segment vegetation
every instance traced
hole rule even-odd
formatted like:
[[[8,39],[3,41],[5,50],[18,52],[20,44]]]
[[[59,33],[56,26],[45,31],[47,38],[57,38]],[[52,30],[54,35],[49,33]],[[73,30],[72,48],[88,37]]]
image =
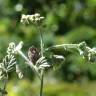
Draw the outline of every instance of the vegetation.
[[[55,63],[56,65],[60,65],[59,70],[55,65],[54,69],[58,69],[54,72],[53,71],[52,73],[50,69],[50,73],[53,76],[49,78],[53,77],[57,79],[59,76],[59,80],[65,80],[71,82],[77,82],[81,83],[85,77],[87,83],[87,80],[95,80],[96,78],[96,73],[95,68],[96,66],[94,60],[95,62],[95,48],[90,49],[92,48],[91,47],[95,46],[96,28],[95,30],[96,22],[95,24],[96,19],[95,14],[96,1],[94,0],[69,0],[71,1],[66,0],[62,1],[56,0],[49,1],[45,0],[45,1],[36,0],[31,2],[30,0],[16,0],[18,1],[7,0],[4,3],[4,0],[1,0],[0,3],[1,12],[0,15],[1,20],[0,25],[0,46],[1,44],[0,48],[0,60],[2,63],[2,58],[3,60],[3,64],[6,59],[5,53],[6,54],[5,51],[7,47],[10,42],[14,42],[19,43],[17,42],[22,41],[24,42],[24,46],[22,50],[25,54],[27,54],[26,52],[29,47],[33,45],[38,49],[40,45],[39,42],[40,39],[38,33],[38,29],[36,26],[29,24],[31,25],[25,25],[27,26],[20,24],[21,13],[22,14],[33,14],[36,12],[41,13],[45,18],[42,24],[43,29],[44,43],[45,48],[55,45],[64,44],[76,44],[80,45],[84,44],[84,46],[85,46],[83,50],[79,50],[79,51],[82,56],[83,54],[86,59],[82,59],[82,57],[77,54],[78,50],[76,49],[72,50],[71,51],[69,47],[66,52],[65,48],[61,47],[55,48],[57,47],[51,49],[52,53],[50,53],[51,55],[55,54],[60,55],[64,55],[62,56],[66,57],[64,62],[60,62],[63,64],[61,66],[57,60]],[[34,74],[28,65],[23,66],[25,62],[19,57],[21,56],[16,56],[17,62],[19,65],[20,63],[20,68],[24,74],[24,78],[28,78],[30,80],[35,80]],[[17,78],[14,73],[14,67],[12,73],[8,72],[8,77],[9,75],[10,80],[17,79]],[[21,77],[22,77],[21,71],[17,71]],[[87,48],[87,55],[84,53]],[[78,43],[81,42],[83,41],[87,42],[85,43]],[[49,58],[48,52],[46,55]],[[90,46],[89,48],[86,44],[86,43]],[[5,55],[5,59],[3,59],[3,58]],[[53,61],[50,62],[53,64]],[[46,73],[46,74],[50,74],[48,73]],[[60,93],[57,94],[60,95]]]

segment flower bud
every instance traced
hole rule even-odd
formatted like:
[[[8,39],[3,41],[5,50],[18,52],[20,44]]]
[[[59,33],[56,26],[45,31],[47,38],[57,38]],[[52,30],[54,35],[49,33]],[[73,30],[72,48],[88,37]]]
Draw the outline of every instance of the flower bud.
[[[33,46],[29,48],[28,53],[29,60],[35,64],[36,64],[37,60],[40,58],[40,54],[39,50],[35,47]]]
[[[61,55],[53,55],[54,58],[64,60],[65,58]]]
[[[39,13],[35,13],[34,15],[37,19],[38,17],[39,19],[40,15]]]
[[[40,20],[43,20],[44,18],[45,17],[40,17]]]

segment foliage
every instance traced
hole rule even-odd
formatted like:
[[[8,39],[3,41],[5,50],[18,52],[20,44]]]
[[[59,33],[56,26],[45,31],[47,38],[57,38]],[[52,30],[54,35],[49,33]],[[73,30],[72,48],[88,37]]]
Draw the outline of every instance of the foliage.
[[[0,45],[3,45],[1,46],[0,47],[0,61],[2,61],[2,59],[6,53],[5,54],[5,50],[10,42],[14,41],[15,42],[24,41],[24,48],[23,50],[25,54],[27,54],[26,52],[29,47],[33,45],[37,47],[38,49],[39,45],[39,36],[36,34],[38,34],[37,29],[35,26],[31,25],[27,25],[27,27],[24,25],[19,24],[21,15],[21,13],[26,14],[34,14],[34,12],[39,12],[46,17],[42,25],[43,25],[44,30],[44,43],[46,47],[50,47],[49,46],[58,44],[77,43],[83,41],[84,41],[91,47],[96,45],[95,40],[96,42],[96,21],[95,23],[96,19],[95,13],[96,9],[96,1],[94,0],[50,0],[52,1],[44,0],[31,0],[33,1],[27,0],[6,0],[6,3],[4,0],[0,0],[0,10],[1,8],[0,17],[1,18],[0,25]],[[64,63],[60,69],[59,68],[56,74],[54,71],[56,77],[62,78],[68,81],[80,80],[84,77],[88,78],[88,79],[92,80],[96,79],[96,74],[95,67],[96,67],[95,63],[89,62],[88,63],[85,59],[84,61],[80,56],[79,57],[75,51],[74,55],[70,50],[66,50],[69,52],[65,52],[65,49],[60,49],[62,48],[54,50],[52,51],[57,54],[61,54],[61,53],[66,57],[67,57]],[[24,62],[23,61],[22,59],[19,59],[19,61],[21,65],[19,66],[22,66]],[[22,67],[22,68],[25,72],[25,68]],[[31,78],[32,76],[30,75],[29,77]],[[60,63],[56,64],[59,65],[59,64]],[[27,72],[30,73],[30,71]],[[57,75],[58,73],[58,77]]]

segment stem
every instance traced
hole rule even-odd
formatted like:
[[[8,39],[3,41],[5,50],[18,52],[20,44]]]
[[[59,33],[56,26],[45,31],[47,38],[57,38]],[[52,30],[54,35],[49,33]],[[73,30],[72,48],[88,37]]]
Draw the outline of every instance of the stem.
[[[2,96],[5,96],[6,93],[7,95],[6,91],[6,87],[8,78],[8,74],[6,72],[7,75],[5,81],[4,79],[4,84],[3,89]]]
[[[18,50],[19,55],[21,55],[23,59],[24,58],[26,60],[28,65],[33,69],[34,73],[36,73],[36,74],[39,78],[40,79],[41,79],[40,74],[38,72],[37,66],[36,68],[30,60],[29,62],[29,59],[25,56],[21,50]]]
[[[41,80],[40,91],[40,96],[43,96],[43,79],[44,75],[43,72],[44,70],[42,68],[41,73]]]
[[[60,45],[55,45],[51,47],[45,49],[45,51],[52,50],[50,49],[58,48],[62,47],[66,49],[70,49],[74,48],[77,49],[78,48],[78,44],[62,44]]]
[[[5,93],[4,93],[6,88],[7,80],[4,80],[4,85],[3,90],[4,92],[2,92],[2,96],[5,96]]]
[[[40,34],[40,44],[41,52],[40,50],[41,54],[41,57],[43,57],[44,48],[43,35],[41,29],[41,27],[37,26]],[[44,69],[41,69],[41,79],[40,92],[40,96],[43,96],[43,83],[44,73]]]
[[[41,29],[41,27],[37,26],[40,34],[40,44],[41,52],[41,56],[43,56],[44,47],[43,36]]]

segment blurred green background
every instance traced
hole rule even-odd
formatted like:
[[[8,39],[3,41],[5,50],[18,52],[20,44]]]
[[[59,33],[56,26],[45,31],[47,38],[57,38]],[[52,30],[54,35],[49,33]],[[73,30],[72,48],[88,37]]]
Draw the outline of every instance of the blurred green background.
[[[30,14],[39,13],[43,16],[45,17],[44,24],[44,30],[43,28],[44,34],[43,33],[44,38],[44,42],[46,47],[56,44],[69,43],[78,43],[84,41],[91,47],[96,46],[96,0],[0,0],[0,60],[2,63],[2,60],[6,53],[6,47],[7,49],[9,43],[13,41],[17,43],[22,40],[23,41],[24,41],[23,51],[27,56],[27,51],[29,47],[33,45],[37,47],[39,47],[39,36],[37,30],[34,26],[30,25],[25,26],[20,23],[21,14]],[[91,63],[84,60],[82,58],[77,52],[64,52],[66,51],[59,49],[61,50],[56,51],[57,54],[63,54],[66,58],[65,62],[56,70],[51,70],[45,74],[44,96],[96,96],[96,65],[95,63]],[[9,82],[7,86],[8,94],[8,96],[38,96],[40,83],[28,66],[24,65],[24,60],[18,56],[18,65],[19,63],[24,74],[24,78],[21,80],[19,80],[16,74],[13,69],[13,72],[9,74]]]

